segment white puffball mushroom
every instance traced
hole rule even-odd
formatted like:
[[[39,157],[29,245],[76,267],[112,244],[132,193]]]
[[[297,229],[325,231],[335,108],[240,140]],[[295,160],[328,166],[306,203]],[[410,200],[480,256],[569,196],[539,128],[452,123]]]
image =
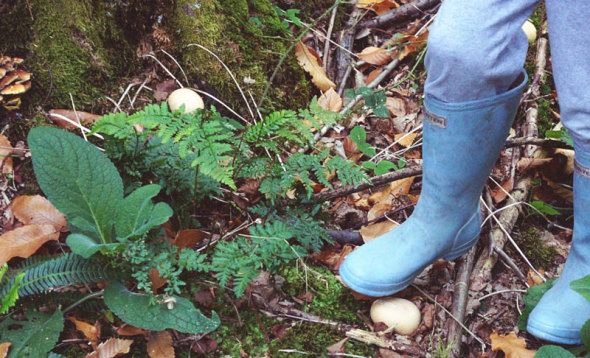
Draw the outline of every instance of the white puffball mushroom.
[[[183,113],[190,113],[198,109],[204,109],[204,102],[200,95],[194,91],[190,89],[186,88],[182,88],[174,91],[170,94],[167,100],[169,108],[173,111],[179,110],[182,104],[186,105]]]
[[[529,20],[528,20],[522,25],[522,29],[525,33],[527,37],[530,44],[534,43],[536,39],[537,35],[537,30],[533,23]]]
[[[420,323],[421,317],[420,311],[414,303],[406,299],[391,297],[378,299],[371,305],[370,315],[373,322],[384,322],[389,328],[393,327],[394,332],[404,335],[408,335],[414,332],[418,327]]]

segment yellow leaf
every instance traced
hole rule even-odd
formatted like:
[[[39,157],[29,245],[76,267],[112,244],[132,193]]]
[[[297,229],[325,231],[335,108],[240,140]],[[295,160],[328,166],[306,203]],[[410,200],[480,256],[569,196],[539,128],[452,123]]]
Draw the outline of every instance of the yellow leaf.
[[[172,344],[172,336],[166,331],[162,331],[158,332],[151,332],[148,338],[147,343],[147,352],[150,358],[171,358],[175,357],[175,353]]]
[[[317,101],[318,105],[322,107],[325,110],[335,112],[339,112],[342,107],[343,103],[342,99],[334,89],[330,88],[319,97]]]
[[[9,349],[11,345],[11,343],[9,342],[2,342],[4,343],[0,343],[0,358],[5,358],[7,355]]]
[[[506,336],[499,335],[497,332],[493,332],[490,337],[492,344],[492,350],[495,351],[502,350],[505,354],[506,358],[533,358],[536,352],[537,351],[526,349],[526,343],[524,339],[517,337],[515,333],[511,333]]]
[[[401,133],[394,136],[394,140],[399,142],[398,143],[401,145],[407,148],[407,147],[412,146],[411,145],[417,136],[417,133],[413,132],[415,133],[408,133],[410,134],[405,133]]]
[[[358,0],[356,6],[363,8],[368,8],[374,11],[378,16],[392,9],[400,6],[396,1],[390,0]]]
[[[8,138],[3,135],[0,135],[0,158],[1,174],[8,174],[12,173],[13,167],[13,162],[11,157],[9,156],[12,151],[12,147],[10,142],[9,142]]]
[[[52,225],[42,224],[34,224],[17,228],[3,234],[0,238],[0,265],[2,265],[12,258],[17,257],[27,258],[36,252],[38,248],[42,246],[45,242],[58,239],[59,234]]]
[[[97,347],[95,351],[87,355],[86,358],[111,358],[115,357],[120,354],[124,354],[129,352],[130,347],[134,340],[130,340],[111,338],[106,341],[102,343]]]
[[[527,274],[527,282],[530,287],[535,286],[544,283],[543,278],[536,273],[531,269],[530,268]],[[544,275],[545,271],[541,268],[538,269],[539,274]]]
[[[65,216],[54,207],[49,200],[39,195],[32,196],[28,196],[20,196],[14,199],[11,205],[12,211],[18,220],[25,224],[46,224],[53,225],[56,231],[60,231],[66,227],[66,221]]]
[[[388,220],[379,223],[371,224],[367,226],[363,226],[359,231],[365,243],[374,239],[394,229],[398,225]]]
[[[312,76],[312,82],[322,91],[327,91],[331,88],[335,88],[335,84],[329,79],[325,73],[324,69],[320,66],[317,59],[304,44],[300,41],[298,41],[295,47],[295,55],[300,66],[307,72]]]
[[[97,341],[100,337],[100,333],[97,327],[86,322],[75,319],[77,318],[72,317],[68,317],[67,319],[74,323],[76,327],[76,329],[83,333],[85,337],[92,341]]]
[[[359,59],[364,61],[370,64],[377,65],[382,65],[387,63],[392,60],[391,56],[385,49],[371,46],[365,48],[359,55]]]
[[[390,192],[393,196],[398,197],[401,195],[408,195],[409,192],[412,184],[415,178],[415,176],[411,177],[405,178],[392,182],[390,185],[391,190]]]
[[[397,117],[405,116],[406,114],[406,105],[404,100],[400,98],[394,97],[387,97],[385,105],[386,107],[389,111],[392,116]]]

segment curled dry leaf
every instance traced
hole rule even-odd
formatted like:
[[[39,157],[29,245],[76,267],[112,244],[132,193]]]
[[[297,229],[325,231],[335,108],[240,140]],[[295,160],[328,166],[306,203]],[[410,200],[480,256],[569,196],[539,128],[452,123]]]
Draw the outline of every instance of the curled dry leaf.
[[[530,268],[527,274],[527,281],[528,285],[532,287],[533,286],[539,285],[545,282],[542,277],[541,277],[531,269]],[[542,275],[544,275],[545,271],[541,268],[540,267],[537,271]]]
[[[346,343],[348,342],[349,338],[350,337],[347,337],[327,347],[327,352],[330,353],[335,354],[339,354],[346,353]]]
[[[7,355],[9,349],[11,345],[11,343],[9,342],[2,342],[4,343],[0,343],[0,358],[5,358]]]
[[[295,47],[295,55],[300,66],[307,72],[312,76],[312,82],[322,91],[327,91],[331,88],[335,88],[335,84],[328,78],[323,68],[319,64],[317,59],[311,52],[303,42],[298,41]]]
[[[492,351],[496,351],[500,350],[505,353],[506,358],[533,358],[536,352],[537,351],[526,349],[526,342],[524,338],[517,337],[515,333],[511,333],[505,336],[500,335],[496,332],[493,332],[490,336],[491,341],[492,345]]]
[[[159,332],[151,332],[147,340],[147,352],[150,358],[171,358],[175,357],[175,353],[172,344],[172,336],[166,331],[161,331]]]
[[[326,110],[334,112],[338,112],[341,110],[343,103],[342,99],[334,89],[330,88],[324,93],[319,97],[317,102],[319,106]]]
[[[388,220],[378,223],[372,224],[367,226],[363,226],[359,231],[365,243],[374,239],[394,229],[399,225]]]
[[[166,279],[161,277],[158,270],[156,268],[152,268],[149,270],[148,277],[149,282],[150,280],[152,292],[157,295],[157,290],[162,287],[167,283]]]
[[[102,343],[97,347],[95,351],[87,355],[86,358],[111,358],[115,357],[120,354],[124,354],[129,352],[130,347],[134,340],[119,339],[115,338],[111,338],[106,341]]]
[[[10,156],[13,149],[11,144],[7,137],[3,135],[0,135],[0,158],[1,174],[8,174],[12,173],[13,169],[13,161]]]
[[[97,341],[100,337],[100,329],[99,331],[100,325],[99,327],[97,322],[93,325],[83,321],[77,319],[73,317],[68,317],[67,319],[75,324],[77,330],[84,334],[87,339],[91,341]]]
[[[505,182],[501,184],[501,187],[497,185],[494,183],[490,191],[491,196],[495,203],[498,203],[504,200],[512,189],[513,184],[513,180],[510,176]]]
[[[400,51],[397,57],[399,61],[402,61],[403,59],[417,51],[421,46],[425,45],[428,37],[428,31],[426,31],[418,36],[409,36],[403,39],[404,42],[402,51]]]
[[[377,65],[382,65],[387,63],[392,60],[390,53],[386,50],[382,48],[371,46],[365,48],[362,52],[357,55],[359,55],[359,59],[364,61],[370,64]]]
[[[49,200],[39,195],[30,196],[24,195],[14,199],[11,205],[11,208],[16,218],[24,224],[46,224],[53,225],[56,231],[67,231],[65,216],[54,207]]]
[[[49,111],[49,119],[59,126],[63,128],[68,129],[76,128],[76,126],[61,118],[61,116],[65,117],[75,123],[78,123],[78,118],[80,123],[80,124],[84,126],[92,124],[102,116],[82,111],[76,111],[64,109],[55,109]]]
[[[57,240],[59,236],[59,232],[55,230],[54,225],[40,224],[33,224],[17,228],[3,234],[0,238],[0,265],[2,265],[14,257],[18,257],[27,258],[36,252],[38,248],[42,246],[46,242],[52,240]]]
[[[392,9],[400,6],[396,1],[392,0],[358,0],[356,4],[357,7],[368,8],[375,12],[377,15],[381,15],[387,12]]]

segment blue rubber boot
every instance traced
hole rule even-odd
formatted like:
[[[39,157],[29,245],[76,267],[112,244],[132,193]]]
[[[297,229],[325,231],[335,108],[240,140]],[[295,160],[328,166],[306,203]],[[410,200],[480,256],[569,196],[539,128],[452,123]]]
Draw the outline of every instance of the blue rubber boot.
[[[426,112],[423,133],[423,179],[421,195],[413,214],[399,227],[365,244],[346,257],[340,268],[340,275],[345,284],[355,291],[368,296],[384,296],[392,294],[405,288],[420,274],[423,269],[438,259],[452,260],[467,252],[478,240],[481,222],[481,214],[479,208],[479,198],[487,178],[503,146],[512,124],[527,77],[523,71],[516,86],[502,94],[480,100],[455,103],[446,103],[427,95],[425,99]]]
[[[562,272],[552,288],[543,296],[528,318],[527,331],[537,337],[551,342],[563,344],[581,344],[580,331],[583,325],[590,317],[590,303],[569,286],[571,282],[590,274],[590,157],[582,164],[576,161],[574,177],[574,229],[571,248]],[[576,152],[576,160],[582,159],[577,150]]]

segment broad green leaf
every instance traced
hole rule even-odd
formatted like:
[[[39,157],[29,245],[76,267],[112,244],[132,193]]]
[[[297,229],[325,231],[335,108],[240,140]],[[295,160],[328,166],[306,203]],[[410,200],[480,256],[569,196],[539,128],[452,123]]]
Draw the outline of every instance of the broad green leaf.
[[[356,144],[358,149],[362,152],[367,155],[372,156],[376,155],[375,149],[366,142],[366,133],[363,127],[357,126],[351,130],[350,135],[351,140]]]
[[[68,222],[79,217],[96,227],[100,237],[93,238],[103,243],[109,243],[113,242],[112,233],[112,217],[123,197],[123,183],[114,165],[96,147],[73,134],[59,129],[46,127],[37,127],[30,131],[28,137],[28,143],[31,150],[35,174],[41,188],[53,205],[66,216]]]
[[[147,232],[152,228],[165,223],[173,213],[171,208],[166,203],[159,203],[154,206],[151,199],[158,194],[161,188],[160,185],[152,184],[138,188],[124,199],[117,210],[115,226],[118,240],[123,241],[131,237],[141,235]]]
[[[388,173],[391,169],[397,169],[397,166],[393,163],[384,159],[377,164],[375,171],[375,175],[380,175]]]
[[[373,110],[374,115],[378,117],[387,118],[391,117],[390,116],[389,110],[385,106],[381,105],[377,105]]]
[[[374,162],[366,161],[361,164],[364,168],[375,170],[377,167],[377,166]]]
[[[533,309],[542,297],[553,285],[556,279],[555,278],[549,280],[542,284],[534,286],[528,289],[527,292],[523,298],[525,305],[521,315],[518,320],[518,328],[522,331],[526,331],[526,327],[528,318]]]
[[[188,300],[184,298],[176,296],[171,296],[175,301],[172,309],[168,308],[166,303],[161,302],[155,305],[150,305],[150,301],[151,295],[135,293],[128,291],[119,281],[112,281],[106,287],[104,293],[104,300],[109,309],[125,322],[129,324],[137,327],[154,331],[159,331],[167,329],[174,329],[181,332],[194,334],[201,333],[207,333],[216,329],[220,323],[219,318],[215,312],[210,319],[205,316]]]
[[[49,351],[53,349],[64,326],[63,313],[58,309],[52,314],[47,314],[30,310],[26,312],[27,321],[16,321],[9,317],[5,318],[0,324],[0,340],[12,342],[12,344],[8,358],[35,357],[46,357]],[[20,326],[23,328],[10,329],[8,327]]]
[[[590,352],[590,320],[589,320],[585,322],[585,323],[582,327],[580,333],[581,340],[584,345],[586,349],[586,351]]]
[[[534,356],[534,358],[575,358],[575,356],[565,349],[561,347],[553,345],[547,345],[542,347],[538,350]]]
[[[535,200],[530,203],[531,205],[541,212],[547,215],[559,215],[562,214],[558,211],[552,206],[543,202],[544,201]]]
[[[73,252],[85,258],[89,258],[95,253],[99,251],[108,251],[115,250],[122,245],[119,243],[112,243],[106,244],[98,243],[93,239],[85,235],[81,234],[71,234],[67,237],[66,242],[72,251]]]
[[[580,279],[572,281],[570,284],[570,288],[577,292],[581,295],[589,302],[590,302],[590,275],[589,275]]]

